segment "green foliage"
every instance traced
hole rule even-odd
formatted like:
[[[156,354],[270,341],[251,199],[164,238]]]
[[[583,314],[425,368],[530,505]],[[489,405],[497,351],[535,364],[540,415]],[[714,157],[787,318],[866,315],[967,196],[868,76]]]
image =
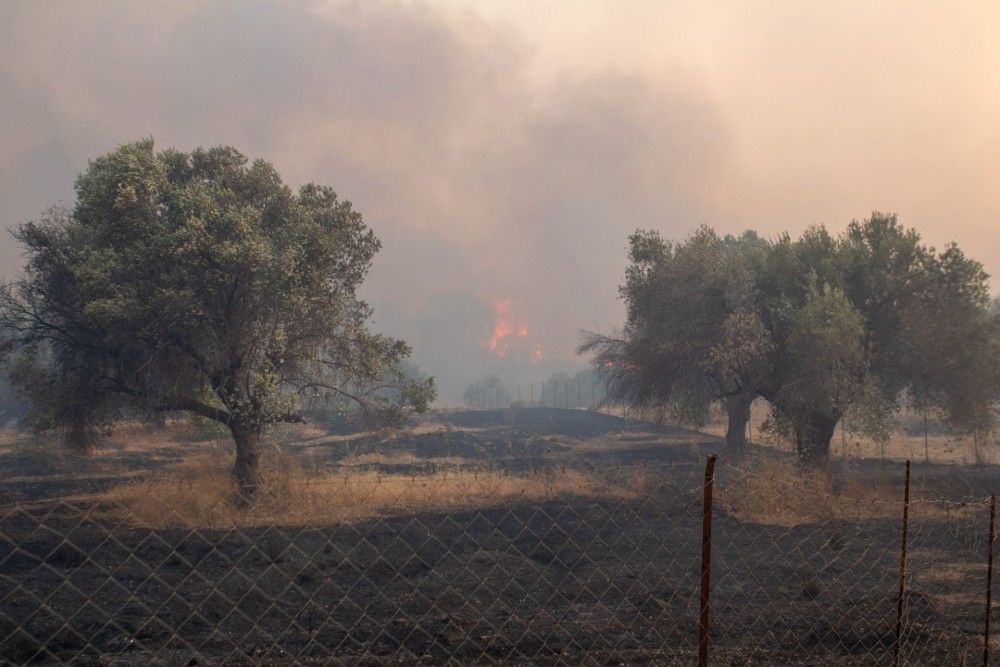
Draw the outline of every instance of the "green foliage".
[[[705,227],[681,244],[666,243],[654,232],[639,232],[631,238],[630,264],[621,290],[629,314],[622,334],[610,337],[588,334],[580,350],[591,353],[613,396],[632,404],[676,405],[692,414],[715,398],[741,392],[767,398],[775,413],[769,423],[774,432],[793,436],[804,459],[820,462],[826,459],[834,427],[847,412],[858,427],[876,438],[886,438],[904,398],[962,430],[984,430],[992,424],[994,403],[1000,394],[1000,317],[990,300],[983,268],[952,245],[939,252],[922,244],[915,230],[902,228],[895,216],[874,213],[868,220],[853,223],[837,238],[822,227],[813,227],[794,240],[786,234],[768,242],[752,234],[721,238]]]
[[[769,341],[753,307],[755,272],[766,243],[750,232],[740,237],[720,237],[706,226],[681,243],[666,242],[657,232],[641,231],[630,236],[630,263],[620,292],[628,310],[624,331],[610,337],[586,332],[579,352],[592,354],[594,368],[603,380],[610,400],[639,408],[655,407],[684,422],[697,425],[707,420],[711,403],[727,396],[749,392],[749,379],[756,377],[769,350]]]
[[[821,288],[813,286],[805,294],[803,303],[792,306],[788,312],[784,345],[774,356],[781,363],[774,366],[773,373],[780,376],[769,380],[777,389],[776,403],[793,422],[798,418],[808,419],[813,413],[842,414],[861,392],[866,377],[867,353],[864,342],[864,325],[861,315],[840,290],[828,286]]]
[[[990,407],[1000,388],[997,360],[1000,329],[988,310],[987,277],[981,266],[952,245],[939,252],[922,244],[916,230],[902,228],[895,216],[874,213],[868,220],[852,223],[841,237],[833,238],[821,228],[811,230],[795,243],[786,238],[775,244],[761,300],[763,315],[774,323],[771,328],[779,353],[774,360],[775,374],[762,393],[786,413],[798,419],[840,418],[848,409],[869,435],[884,437],[904,395],[937,412],[954,427],[970,430],[981,427],[990,421]],[[841,304],[828,303],[824,309],[827,320],[817,320],[807,348],[802,351],[802,318],[816,317],[803,309],[813,298],[817,286],[840,295]],[[829,370],[826,375],[813,374],[802,386],[806,395],[793,396],[788,387],[795,374],[822,364]]]
[[[297,409],[305,396],[342,395],[373,410],[391,413],[425,408],[433,392],[432,380],[411,381],[397,370],[409,351],[407,344],[368,331],[369,307],[355,295],[380,244],[357,212],[328,187],[308,184],[293,192],[267,161],[249,161],[232,147],[155,152],[151,139],[123,146],[91,162],[76,183],[76,204],[72,210],[51,209],[38,221],[23,224],[14,232],[29,257],[24,276],[0,293],[4,351],[18,360],[16,378],[34,400],[36,426],[83,430],[134,413],[182,409],[248,434],[259,434],[267,424],[298,419]]]

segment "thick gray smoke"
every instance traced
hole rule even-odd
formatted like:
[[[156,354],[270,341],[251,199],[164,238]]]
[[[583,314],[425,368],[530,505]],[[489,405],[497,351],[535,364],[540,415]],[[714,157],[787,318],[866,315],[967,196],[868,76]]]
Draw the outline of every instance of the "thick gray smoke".
[[[821,221],[837,227],[876,208],[900,211],[907,223],[907,198],[844,197],[847,184],[812,178],[827,173],[774,160],[781,134],[796,127],[734,103],[687,61],[648,69],[618,68],[582,52],[558,66],[541,61],[537,48],[518,26],[445,5],[404,2],[120,2],[91,3],[7,2],[0,9],[0,210],[5,226],[33,218],[47,205],[72,202],[72,180],[90,159],[123,142],[152,135],[162,147],[232,144],[250,156],[270,159],[291,184],[313,181],[331,185],[358,207],[385,244],[365,288],[380,328],[414,343],[416,363],[439,378],[443,399],[457,399],[466,384],[490,372],[504,373],[511,385],[581,364],[573,355],[580,329],[611,329],[623,319],[616,289],[622,275],[627,234],[638,227],[658,227],[668,236],[683,236],[705,221],[730,232],[756,226],[767,233]],[[511,337],[509,353],[490,349],[497,300],[510,299],[528,333]],[[0,246],[1,273],[8,278],[21,267],[17,249],[6,239]],[[857,184],[868,184],[875,159],[862,150],[851,173]],[[758,67],[783,67],[797,58],[790,53],[779,62],[750,50]],[[845,156],[843,137],[818,137],[815,148],[837,146],[836,156]],[[745,53],[718,53],[733,59],[726,71],[742,71]],[[754,99],[775,100],[793,91],[765,89]],[[782,111],[801,95],[767,103]],[[757,124],[750,135],[737,119],[753,117]],[[727,37],[726,44],[750,44],[745,34]],[[558,76],[539,77],[539,69],[560,71]],[[789,160],[802,152],[778,151]]]
[[[466,384],[491,371],[509,374],[511,383],[552,369],[580,364],[571,356],[580,328],[613,326],[620,318],[615,289],[624,263],[625,236],[633,227],[692,220],[687,184],[708,176],[725,136],[696,92],[654,85],[650,80],[609,73],[577,77],[540,89],[524,83],[525,47],[515,35],[467,16],[459,25],[427,6],[391,3],[342,4],[334,10],[275,2],[163,4],[155,9],[125,2],[101,6],[24,4],[4,9],[0,89],[5,91],[0,128],[3,216],[9,225],[29,218],[54,201],[72,201],[71,181],[88,159],[124,141],[152,134],[161,147],[230,143],[252,156],[269,158],[291,182],[320,181],[353,201],[385,243],[364,291],[376,307],[377,325],[413,342],[421,369],[438,376],[444,399],[456,399]],[[519,349],[502,357],[486,345],[494,326],[492,304],[496,298],[515,299],[541,357],[530,371],[520,367],[532,360]],[[1,252],[6,275],[17,271],[17,252],[8,243]]]

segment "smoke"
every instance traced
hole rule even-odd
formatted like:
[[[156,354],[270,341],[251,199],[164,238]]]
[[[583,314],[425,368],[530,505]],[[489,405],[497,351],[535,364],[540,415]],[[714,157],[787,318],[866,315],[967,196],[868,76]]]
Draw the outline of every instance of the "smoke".
[[[845,86],[856,69],[873,91],[895,70],[824,40],[826,56],[811,50],[809,35],[828,27],[850,33],[856,16],[847,11],[806,26],[790,5],[765,13],[740,9],[723,21],[711,10],[664,15],[644,4],[599,21],[575,2],[547,14],[507,15],[487,2],[482,11],[406,1],[284,3],[275,1],[134,3],[123,0],[99,4],[40,2],[3,4],[0,19],[0,213],[8,226],[30,219],[53,202],[72,202],[72,180],[88,160],[126,141],[152,135],[161,147],[232,144],[250,156],[270,159],[292,185],[312,181],[331,185],[360,210],[385,245],[363,290],[376,309],[376,326],[413,343],[415,363],[438,378],[444,398],[457,398],[467,383],[494,371],[519,384],[582,364],[572,356],[580,329],[610,329],[624,316],[616,292],[624,271],[626,235],[638,227],[658,227],[668,236],[683,236],[704,221],[731,232],[754,226],[767,233],[823,221],[835,228],[876,208],[900,211],[906,223],[954,231],[944,214],[954,211],[970,220],[968,239],[988,239],[984,250],[1000,250],[987,222],[999,209],[993,186],[981,173],[945,168],[969,154],[999,156],[996,129],[976,143],[950,126],[940,143],[925,133],[928,158],[947,174],[929,193],[910,147],[915,131],[902,112],[887,113],[855,95],[834,108],[823,91]],[[511,355],[490,350],[495,299],[511,299],[529,332]],[[10,278],[21,266],[17,249],[7,240],[0,245],[1,273]],[[872,28],[866,40],[885,39],[911,56],[916,43],[910,32],[892,39]],[[914,109],[918,130],[938,117]],[[561,31],[571,14],[586,28]],[[664,42],[662,54],[642,49]],[[825,80],[808,80],[816,66]],[[891,140],[873,130],[890,127]]]

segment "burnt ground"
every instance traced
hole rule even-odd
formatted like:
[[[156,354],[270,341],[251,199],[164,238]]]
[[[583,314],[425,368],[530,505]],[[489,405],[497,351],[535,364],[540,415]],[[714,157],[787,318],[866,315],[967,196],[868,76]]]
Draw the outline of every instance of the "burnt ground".
[[[0,663],[16,664],[73,661],[83,664],[405,663],[692,664],[696,653],[704,455],[722,449],[720,441],[699,433],[627,421],[595,412],[539,408],[513,411],[462,411],[434,414],[448,429],[289,442],[287,448],[317,466],[335,467],[349,456],[407,452],[407,462],[369,464],[387,472],[433,471],[442,457],[457,457],[514,473],[571,467],[628,483],[623,471],[642,467],[657,483],[625,499],[565,497],[331,525],[227,530],[141,529],[100,518],[87,496],[128,476],[149,474],[184,455],[174,447],[108,452],[85,458],[11,450],[0,455]],[[889,515],[813,521],[793,526],[744,521],[717,506],[713,525],[712,664],[884,665],[892,656],[899,580],[899,520]],[[926,496],[949,495],[957,501],[942,514],[913,507],[902,653],[906,664],[958,664],[963,649],[977,655],[981,641],[986,536],[983,506],[957,503],[991,493],[1000,477],[995,469],[914,465],[915,486]],[[868,461],[834,468],[833,475],[901,480],[900,463]],[[733,470],[721,464],[718,484],[723,490]]]

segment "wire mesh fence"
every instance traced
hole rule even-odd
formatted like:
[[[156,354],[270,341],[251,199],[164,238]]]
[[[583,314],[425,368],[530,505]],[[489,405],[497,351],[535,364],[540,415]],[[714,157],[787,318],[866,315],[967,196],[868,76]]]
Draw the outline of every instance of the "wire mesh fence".
[[[807,664],[957,664],[983,644],[989,511],[989,498],[954,502],[920,497],[909,500],[905,556],[903,552],[905,477],[901,465],[896,479],[884,479],[853,489],[825,490],[786,472],[763,475],[731,466],[730,497],[722,500],[723,517],[714,542],[713,566],[719,570],[719,581],[711,593],[723,628],[716,641],[725,654],[751,664],[805,660]],[[781,507],[769,507],[755,499],[773,496]]]
[[[275,464],[272,482],[250,505],[236,506],[224,492],[207,493],[208,479],[140,480],[104,493],[10,502],[0,510],[0,659],[13,664],[64,662],[115,664],[626,664],[699,664],[699,639],[707,640],[709,664],[895,664],[983,664],[990,524],[989,497],[943,498],[926,470],[914,465],[902,577],[903,466],[893,464],[868,475],[850,469],[824,475],[807,473],[773,453],[747,457],[720,457],[713,480],[708,633],[700,633],[706,456],[716,443],[633,428],[597,440],[504,430],[507,444],[477,436],[489,460],[435,457],[433,465],[375,465],[350,472],[292,473]],[[411,445],[428,449],[431,439],[416,439]]]

